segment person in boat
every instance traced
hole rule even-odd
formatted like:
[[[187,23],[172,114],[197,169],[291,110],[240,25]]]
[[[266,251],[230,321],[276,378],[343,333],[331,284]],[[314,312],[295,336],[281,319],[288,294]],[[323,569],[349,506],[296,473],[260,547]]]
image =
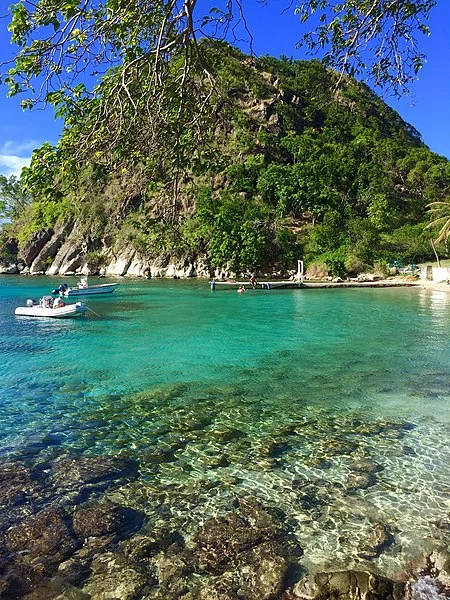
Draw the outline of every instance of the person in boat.
[[[242,293],[246,291],[244,285],[241,285],[238,289],[237,291],[238,293]]]
[[[54,299],[53,304],[53,308],[55,309],[60,308],[65,306],[65,303],[61,297],[58,297]]]
[[[249,280],[250,286],[251,284],[252,289],[255,289],[257,284],[257,281],[254,275],[255,274],[251,274]]]

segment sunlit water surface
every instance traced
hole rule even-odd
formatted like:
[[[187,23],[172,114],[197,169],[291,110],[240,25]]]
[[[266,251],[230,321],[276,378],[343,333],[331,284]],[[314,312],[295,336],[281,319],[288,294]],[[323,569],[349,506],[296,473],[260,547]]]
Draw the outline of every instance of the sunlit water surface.
[[[450,293],[419,289],[257,290],[239,294],[230,290],[211,291],[207,282],[123,280],[115,294],[87,299],[90,310],[85,318],[61,320],[14,317],[14,307],[47,293],[60,282],[54,279],[3,276],[0,280],[0,450],[4,459],[23,458],[33,449],[57,445],[75,454],[106,454],[131,456],[140,462],[140,480],[122,493],[121,501],[145,510],[151,519],[169,519],[187,535],[198,522],[227,508],[234,497],[251,493],[267,505],[281,507],[304,550],[303,564],[311,568],[363,565],[366,559],[360,547],[379,523],[393,533],[396,542],[370,562],[383,572],[392,576],[407,560],[438,544],[450,514],[450,343]],[[171,499],[165,515],[153,513],[149,491],[157,488]],[[161,455],[160,464],[147,460],[149,449]],[[367,475],[365,484],[354,483],[361,473]]]

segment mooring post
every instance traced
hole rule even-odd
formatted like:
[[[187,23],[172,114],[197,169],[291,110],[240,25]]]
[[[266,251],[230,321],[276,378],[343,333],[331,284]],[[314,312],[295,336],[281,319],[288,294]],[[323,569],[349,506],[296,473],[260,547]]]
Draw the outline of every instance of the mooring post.
[[[304,265],[303,260],[298,260],[297,280],[300,281],[301,284],[303,284],[304,273],[303,268],[304,270]]]

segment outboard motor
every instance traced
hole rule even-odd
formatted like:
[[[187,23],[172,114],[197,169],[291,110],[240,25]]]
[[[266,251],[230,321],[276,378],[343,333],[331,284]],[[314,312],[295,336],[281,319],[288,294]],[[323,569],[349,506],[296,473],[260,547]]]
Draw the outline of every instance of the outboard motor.
[[[69,286],[65,283],[61,284],[60,283],[59,287],[52,290],[51,294],[53,295],[57,295],[62,293],[66,291],[67,290]]]

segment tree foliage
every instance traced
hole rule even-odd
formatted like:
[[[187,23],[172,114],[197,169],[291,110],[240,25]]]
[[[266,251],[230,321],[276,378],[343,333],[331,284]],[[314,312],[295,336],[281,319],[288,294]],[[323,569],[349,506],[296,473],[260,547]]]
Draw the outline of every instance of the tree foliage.
[[[222,0],[211,8],[191,0],[22,0],[9,7],[11,40],[18,49],[12,63],[4,65],[2,80],[8,87],[10,96],[21,95],[23,108],[30,108],[43,101],[54,105],[58,116],[64,117],[66,129],[75,131],[79,158],[99,151],[103,144],[110,152],[102,158],[113,164],[118,154],[141,159],[143,141],[158,154],[164,149],[160,139],[171,137],[173,150],[168,160],[179,169],[183,168],[190,141],[204,142],[217,109],[216,84],[208,52],[208,44],[198,42],[200,38],[233,42],[242,29],[246,30],[251,51],[251,31],[248,31],[244,4],[236,0]],[[309,28],[298,43],[313,52],[321,51],[327,64],[343,73],[366,75],[375,84],[402,92],[423,65],[425,58],[418,45],[417,36],[428,33],[427,20],[436,0],[311,0],[291,3],[294,28],[299,20]],[[148,132],[144,139],[141,134],[144,123]],[[70,145],[71,139],[66,135],[65,144]],[[185,140],[185,130],[189,130],[189,139]]]
[[[428,226],[428,228],[438,230],[435,242],[437,244],[447,241],[450,236],[450,199],[445,199],[447,200],[434,202],[429,204],[429,211],[433,220]]]
[[[420,49],[418,34],[429,35],[429,29],[426,23],[437,0],[360,0],[352,1],[330,0],[310,0],[306,2],[300,2],[295,11],[303,23],[315,18],[319,24],[315,29],[303,35],[299,45],[305,44],[312,52],[325,50],[324,61],[339,72],[354,75],[365,75],[370,82],[379,87],[390,87],[399,94],[406,90],[424,64],[426,57]]]
[[[116,84],[114,92],[133,101],[132,82],[140,71],[148,65],[155,81],[166,74],[167,57],[183,50],[186,65],[199,58],[197,40],[199,36],[232,42],[239,28],[247,29],[244,3],[231,0],[217,2],[216,6],[208,9],[194,0],[99,0],[39,0],[35,2],[24,0],[11,6],[11,40],[20,47],[14,66],[8,74],[7,80],[12,94],[29,89],[35,77],[43,75],[42,86],[36,97],[43,95],[52,102],[54,91],[68,91],[76,95],[85,90],[76,85],[78,76],[85,71],[96,76],[111,67],[121,67],[121,78]],[[325,49],[325,61],[339,71],[354,74],[367,72],[377,85],[391,85],[400,90],[414,78],[424,61],[424,56],[420,51],[416,35],[429,33],[426,21],[437,0],[358,0],[341,2],[336,0],[310,0],[293,3],[289,7],[302,23],[312,21],[312,29],[303,34],[298,45],[305,45],[312,51]],[[32,105],[36,98],[25,99],[25,105]],[[180,84],[190,73],[185,69]],[[251,32],[247,31],[251,47]]]
[[[266,57],[255,59],[226,44],[207,42],[207,60],[214,82],[215,113],[204,122],[209,134],[201,140],[195,126],[179,130],[177,113],[148,116],[144,110],[139,116],[137,131],[131,127],[120,145],[111,140],[109,130],[101,130],[97,116],[103,101],[101,94],[77,115],[75,106],[65,114],[66,127],[56,148],[46,145],[34,153],[30,168],[24,171],[23,182],[34,200],[20,224],[20,241],[40,226],[53,226],[56,219],[75,220],[89,252],[99,253],[106,238],[109,245],[132,244],[142,257],[205,257],[213,267],[230,270],[292,268],[298,256],[323,263],[332,274],[350,273],[393,258],[409,262],[422,260],[433,253],[426,234],[422,235],[428,203],[447,201],[450,182],[450,162],[430,152],[416,132],[366,86],[346,77],[335,91],[340,75],[317,61],[296,61]],[[79,155],[87,134],[95,139],[95,151]],[[162,119],[159,133],[155,133],[155,119]],[[173,57],[176,64],[167,66],[176,74],[178,57]]]
[[[30,193],[25,189],[22,181],[14,175],[12,175],[8,178],[0,174],[0,218],[5,218],[10,220],[14,220],[20,217],[32,200]]]

